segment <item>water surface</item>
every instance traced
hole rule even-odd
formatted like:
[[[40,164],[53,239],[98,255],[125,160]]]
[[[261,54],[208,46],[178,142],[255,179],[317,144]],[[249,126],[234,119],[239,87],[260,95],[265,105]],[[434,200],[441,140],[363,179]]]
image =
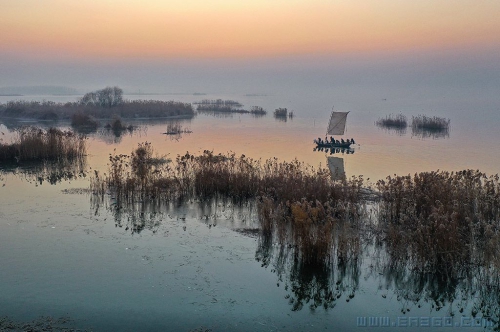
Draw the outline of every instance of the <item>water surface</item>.
[[[125,213],[118,216],[109,206],[112,200],[95,205],[84,189],[89,187],[88,177],[61,178],[51,184],[25,169],[6,169],[3,165],[0,181],[0,221],[1,263],[0,314],[21,321],[28,321],[41,315],[72,317],[79,327],[97,330],[190,330],[204,326],[216,331],[335,330],[356,330],[382,319],[391,326],[417,331],[429,320],[433,330],[452,321],[453,326],[472,324],[471,315],[484,316],[488,307],[493,315],[498,315],[499,307],[491,293],[478,286],[459,281],[452,285],[440,285],[430,276],[421,276],[404,269],[392,270],[385,265],[384,252],[370,243],[356,261],[329,271],[299,270],[286,255],[262,243],[255,230],[259,224],[254,211],[217,202],[205,205],[193,201],[157,209],[149,208],[137,209],[135,215]],[[494,99],[460,98],[460,93],[428,94],[384,94],[370,90],[256,95],[167,95],[139,96],[145,99],[173,99],[188,102],[218,98],[238,100],[247,107],[257,105],[269,110],[266,117],[254,117],[248,114],[235,114],[228,116],[197,115],[194,119],[175,120],[193,133],[176,136],[163,135],[170,120],[146,121],[138,119],[128,121],[140,128],[134,132],[115,135],[102,129],[88,135],[87,172],[96,169],[106,173],[109,153],[129,153],[141,142],[151,142],[157,152],[173,158],[188,151],[196,154],[208,149],[220,154],[231,152],[259,159],[299,160],[316,167],[327,167],[329,153],[314,151],[313,138],[324,136],[331,109],[349,111],[346,136],[355,138],[354,154],[333,154],[344,161],[346,176],[362,175],[372,183],[393,174],[404,175],[422,171],[476,169],[492,175],[499,172],[500,158],[494,143],[500,141],[500,111]],[[449,118],[452,125],[448,135],[437,138],[412,135],[411,127],[403,134],[377,127],[374,122],[388,114],[400,112],[408,116],[423,114]],[[333,291],[336,300],[321,301],[327,306],[313,307],[310,301],[302,300],[320,290]],[[0,126],[3,140],[7,141],[16,133],[11,130],[25,122],[5,121]],[[294,111],[295,117],[282,122],[273,118],[272,111],[280,106]],[[134,218],[141,220],[144,227],[134,230],[131,226]],[[64,97],[45,96],[40,98],[65,101]],[[466,331],[483,329],[467,327]]]

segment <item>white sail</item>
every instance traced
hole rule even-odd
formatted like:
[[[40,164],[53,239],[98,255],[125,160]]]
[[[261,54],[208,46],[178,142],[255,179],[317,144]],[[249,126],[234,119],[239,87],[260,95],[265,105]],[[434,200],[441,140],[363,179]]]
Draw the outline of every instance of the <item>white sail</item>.
[[[340,180],[344,178],[345,178],[344,162],[343,158],[335,157],[327,157],[328,166],[330,170],[332,178],[332,179],[336,180]]]
[[[333,111],[332,113],[327,131],[327,135],[344,135],[346,123],[347,115],[350,112],[337,112]]]

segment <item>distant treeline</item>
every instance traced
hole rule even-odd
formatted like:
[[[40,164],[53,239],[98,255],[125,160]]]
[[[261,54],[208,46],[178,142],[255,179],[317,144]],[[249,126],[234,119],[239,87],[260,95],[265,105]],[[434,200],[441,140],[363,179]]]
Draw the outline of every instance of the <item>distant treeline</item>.
[[[76,102],[57,103],[50,101],[11,101],[4,104],[0,104],[0,117],[9,118],[26,118],[46,120],[70,119],[76,114],[84,114],[98,118],[110,118],[115,115],[125,118],[142,118],[184,116],[194,116],[194,111],[191,104],[173,101],[145,100],[123,100],[123,90],[118,87],[107,87],[104,89],[90,92],[86,94]]]

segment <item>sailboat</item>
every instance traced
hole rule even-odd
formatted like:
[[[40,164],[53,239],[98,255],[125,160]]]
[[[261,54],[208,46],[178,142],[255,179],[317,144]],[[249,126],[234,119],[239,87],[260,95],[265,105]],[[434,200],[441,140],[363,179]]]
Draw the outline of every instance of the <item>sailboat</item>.
[[[349,112],[342,112],[332,111],[329,123],[327,129],[326,135],[344,135],[345,131],[347,116]],[[349,148],[351,144],[355,144],[353,139],[342,140],[344,139],[332,141],[332,139],[324,141],[320,138],[314,139],[314,143],[321,148]]]

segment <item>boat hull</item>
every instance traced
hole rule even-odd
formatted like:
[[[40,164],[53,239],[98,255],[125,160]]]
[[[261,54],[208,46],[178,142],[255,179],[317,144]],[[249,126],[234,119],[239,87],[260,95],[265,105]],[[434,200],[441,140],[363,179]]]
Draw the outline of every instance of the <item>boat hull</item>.
[[[318,142],[318,140],[314,140],[314,143],[318,146],[316,147],[325,148],[348,148],[353,144],[349,142],[341,143],[332,143]]]

